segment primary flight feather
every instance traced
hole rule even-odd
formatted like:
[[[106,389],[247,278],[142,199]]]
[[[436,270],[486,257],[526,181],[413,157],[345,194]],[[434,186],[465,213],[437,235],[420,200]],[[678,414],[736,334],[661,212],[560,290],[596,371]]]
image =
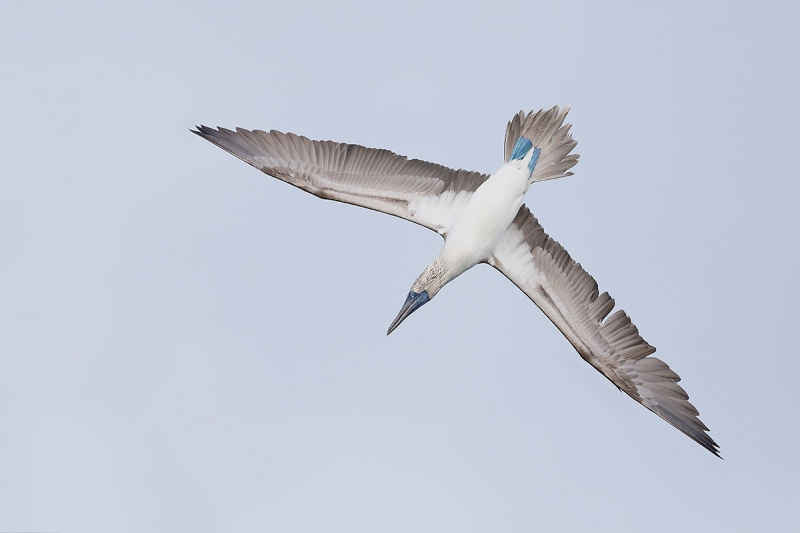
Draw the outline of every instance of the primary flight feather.
[[[441,251],[414,282],[400,311],[386,333],[391,333],[406,317],[436,296],[441,288],[477,263],[488,263],[506,276],[532,300],[567,338],[580,355],[617,387],[717,456],[720,451],[679,382],[680,377],[659,359],[652,356],[656,349],[645,341],[624,311],[613,312],[614,300],[605,292],[600,294],[596,282],[556,241],[549,237],[522,201],[531,183],[567,176],[579,157],[571,152],[577,144],[564,121],[569,108],[551,110],[517,114],[507,125],[505,140],[505,163],[492,175],[453,169],[424,161],[409,159],[389,151],[327,141],[316,141],[290,133],[218,129],[201,126],[194,132],[260,170],[319,197],[357,205],[403,218],[439,232],[446,240]]]

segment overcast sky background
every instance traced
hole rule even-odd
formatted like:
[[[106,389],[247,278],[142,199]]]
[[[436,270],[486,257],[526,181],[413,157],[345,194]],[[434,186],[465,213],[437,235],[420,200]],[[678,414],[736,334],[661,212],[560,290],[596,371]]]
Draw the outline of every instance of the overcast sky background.
[[[466,6],[459,3],[139,2],[4,3],[0,25],[0,531],[107,532],[192,532],[795,531],[800,520],[800,422],[797,410],[800,192],[797,164],[800,112],[800,12],[795,2],[583,3],[496,2]],[[615,298],[678,374],[726,459],[721,461],[618,391],[584,361],[528,298],[489,266],[470,270],[387,338],[385,332],[414,280],[442,246],[437,234],[395,218],[313,197],[253,169],[187,131],[196,124],[272,129],[376,147],[458,168],[492,172],[502,163],[504,127],[515,112],[571,104],[570,119],[581,156],[575,176],[534,185],[526,200],[543,225]]]

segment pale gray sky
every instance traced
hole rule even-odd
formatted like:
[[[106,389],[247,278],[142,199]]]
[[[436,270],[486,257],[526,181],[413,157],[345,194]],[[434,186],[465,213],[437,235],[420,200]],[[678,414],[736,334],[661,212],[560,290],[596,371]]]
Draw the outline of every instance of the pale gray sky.
[[[800,188],[795,159],[800,118],[800,12],[795,2],[574,3],[534,2],[348,4],[280,2],[6,3],[0,17],[0,472],[0,531],[116,532],[167,531],[395,532],[792,531],[800,521],[800,422],[797,412]],[[501,165],[504,127],[514,112],[568,104],[581,159],[574,176],[533,186],[527,201],[543,225],[616,299],[682,380],[726,460],[721,461],[619,392],[585,362],[532,303],[491,267],[477,267],[450,285],[388,338],[384,335],[414,279],[441,247],[438,235],[398,219],[313,197],[254,170],[187,131],[196,124],[278,130],[383,148],[455,167],[491,172]]]

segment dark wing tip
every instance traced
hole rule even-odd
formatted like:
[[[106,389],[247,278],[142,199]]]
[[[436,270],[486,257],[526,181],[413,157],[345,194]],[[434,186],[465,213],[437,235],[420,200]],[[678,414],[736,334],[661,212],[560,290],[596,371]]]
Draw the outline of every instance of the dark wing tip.
[[[250,164],[253,164],[252,158],[256,155],[252,150],[252,145],[246,141],[245,134],[252,133],[246,130],[239,130],[238,127],[236,132],[222,128],[212,128],[204,125],[196,126],[196,130],[189,129],[191,132],[209,141],[228,152]]]
[[[656,414],[713,454],[722,460],[720,453],[719,446],[707,432],[698,418],[686,419],[660,405],[657,405],[651,408]]]
[[[215,139],[222,133],[216,129],[204,125],[200,125],[194,127],[197,129],[189,129],[189,131],[195,134],[212,142],[216,143]]]

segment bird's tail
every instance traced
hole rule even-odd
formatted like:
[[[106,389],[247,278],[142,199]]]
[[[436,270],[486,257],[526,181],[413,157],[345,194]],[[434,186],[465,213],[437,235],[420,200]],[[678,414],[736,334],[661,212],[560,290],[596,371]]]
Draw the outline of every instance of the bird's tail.
[[[570,107],[566,106],[562,109],[555,105],[551,110],[525,113],[521,111],[510,120],[506,129],[505,144],[505,161],[509,159],[518,138],[522,136],[529,138],[534,147],[539,147],[541,152],[530,180],[531,182],[542,181],[572,175],[568,170],[578,162],[579,154],[569,154],[577,146],[577,141],[573,140],[569,130],[572,124],[563,124]]]

